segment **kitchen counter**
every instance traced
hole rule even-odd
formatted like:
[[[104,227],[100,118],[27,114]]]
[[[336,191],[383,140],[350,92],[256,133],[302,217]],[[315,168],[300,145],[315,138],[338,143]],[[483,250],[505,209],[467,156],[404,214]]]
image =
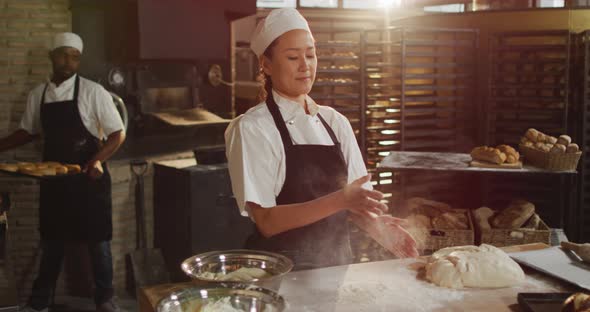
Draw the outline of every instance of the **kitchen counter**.
[[[576,291],[575,287],[532,270],[526,270],[526,281],[521,285],[509,288],[493,289],[473,289],[455,290],[435,286],[425,280],[423,266],[426,261],[426,256],[416,259],[403,259],[364,263],[295,272],[291,272],[284,277],[279,292],[287,302],[287,311],[445,311],[520,311],[517,301],[517,294],[523,292],[567,292]],[[195,285],[191,283],[160,285],[141,289],[139,301],[140,311],[152,312],[160,299],[174,291]],[[542,244],[532,244],[505,248],[507,252],[531,250],[548,247]]]

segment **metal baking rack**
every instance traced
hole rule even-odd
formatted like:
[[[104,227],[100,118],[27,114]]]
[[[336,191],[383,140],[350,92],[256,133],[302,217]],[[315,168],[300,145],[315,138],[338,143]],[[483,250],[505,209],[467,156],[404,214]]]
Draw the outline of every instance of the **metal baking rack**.
[[[555,30],[551,31],[522,31],[502,32],[491,34],[489,50],[490,64],[489,97],[486,104],[486,123],[487,143],[492,145],[501,144],[508,144],[517,145],[519,139],[528,128],[535,128],[545,133],[558,136],[567,132],[569,96],[569,78],[572,35],[568,30]]]
[[[332,107],[348,118],[359,143],[363,142],[362,132],[363,126],[362,122],[363,100],[361,96],[362,91],[361,66],[360,57],[361,53],[360,49],[361,31],[357,30],[328,28],[324,29],[319,28],[313,30],[316,41],[318,60],[315,83],[310,95],[318,104]]]

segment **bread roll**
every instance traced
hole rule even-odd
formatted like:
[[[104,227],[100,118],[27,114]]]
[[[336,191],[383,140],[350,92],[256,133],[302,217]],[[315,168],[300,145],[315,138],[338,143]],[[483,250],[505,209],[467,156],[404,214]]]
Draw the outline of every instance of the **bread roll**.
[[[567,135],[562,135],[560,136],[559,137],[557,143],[562,145],[567,146],[571,143],[571,137],[570,137]]]
[[[573,294],[564,301],[563,306],[561,312],[586,312],[590,311],[590,295],[583,293],[579,292]]]
[[[468,229],[469,227],[467,217],[464,213],[458,212],[447,212],[449,213],[444,213],[439,216],[432,219],[432,224],[435,229]]]
[[[521,136],[520,144],[526,144],[527,142],[531,142],[528,138],[523,136],[522,138]]]
[[[546,141],[544,142],[551,144],[556,144],[558,140],[556,137],[551,136],[547,136]]]
[[[560,154],[561,153],[565,153],[566,151],[566,146],[561,144],[554,144],[550,151],[552,153],[556,153]]]
[[[544,144],[543,144],[540,149],[541,151],[549,153],[551,149],[552,149],[554,145],[550,144],[546,144],[548,143]]]
[[[531,203],[527,201],[521,200],[516,200],[511,202],[509,206],[497,214],[492,220],[491,224],[494,228],[509,229],[518,229],[534,214],[535,210],[535,206]]]
[[[489,222],[489,219],[494,215],[494,211],[491,209],[487,207],[481,207],[473,211],[475,220],[478,225],[479,228],[483,230],[490,230],[491,226]]]
[[[47,168],[38,169],[40,168],[36,169],[44,176],[55,176],[56,174],[56,169],[51,167],[45,167]]]
[[[58,166],[53,168],[55,169],[57,175],[61,175],[69,173],[68,172],[68,168],[64,166]]]
[[[40,170],[50,167],[47,164],[43,163],[35,163],[35,167]]]
[[[44,162],[42,163],[48,166],[46,167],[57,167],[62,166],[61,163],[52,161],[46,161],[48,162]]]
[[[17,172],[19,168],[18,165],[14,164],[0,164],[0,169],[3,170],[11,172]]]
[[[523,145],[527,147],[534,148],[534,146],[533,142],[527,140]]]
[[[472,159],[484,161],[500,165],[506,161],[507,156],[498,149],[486,146],[481,146],[473,149],[470,154]]]
[[[537,142],[535,143],[534,144],[534,148],[540,150],[542,150],[544,148],[545,144],[546,143],[541,142]]]
[[[566,153],[576,153],[580,150],[578,145],[574,143],[572,143],[568,145],[566,149]]]
[[[540,132],[533,128],[531,128],[526,131],[525,136],[528,139],[532,142],[537,142],[537,138]]]
[[[506,155],[506,163],[516,163],[519,161],[520,155],[514,148],[508,145],[500,145],[496,147],[496,148]]]
[[[18,162],[17,165],[19,169],[22,168],[30,167],[34,167],[34,164],[30,162]]]
[[[68,170],[68,174],[74,174],[79,173],[81,172],[81,168],[80,165],[74,164],[66,164],[65,166]]]
[[[28,175],[35,176],[39,176],[39,177],[43,176],[43,173],[35,167],[34,166],[31,166],[27,167],[19,168],[19,172]]]

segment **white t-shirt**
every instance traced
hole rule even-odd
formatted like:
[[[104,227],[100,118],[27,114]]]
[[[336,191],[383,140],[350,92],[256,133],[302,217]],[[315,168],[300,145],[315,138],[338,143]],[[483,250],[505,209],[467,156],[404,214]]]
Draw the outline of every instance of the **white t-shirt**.
[[[82,122],[90,133],[98,139],[105,139],[108,135],[120,130],[124,130],[124,126],[120,116],[113,102],[111,95],[100,85],[81,76],[79,82],[78,107]],[[40,107],[42,95],[46,84],[40,84],[29,93],[24,114],[21,120],[19,127],[31,134],[38,134],[42,133],[41,119],[40,115],[41,111]],[[72,100],[74,93],[75,77],[78,75],[74,75],[67,80],[63,82],[57,87],[53,82],[49,82],[45,95],[45,103]]]
[[[265,102],[263,102],[232,121],[225,132],[226,153],[233,192],[242,215],[248,216],[245,206],[246,202],[253,202],[265,208],[270,208],[276,206],[276,198],[284,185],[286,169],[284,148],[279,131]],[[343,156],[348,168],[348,183],[368,174],[352,128],[347,118],[330,107],[317,105],[308,95],[307,102],[310,115],[306,114],[302,106],[279,95],[273,91],[274,98],[292,139],[294,144],[307,144],[330,145],[334,144],[324,126],[317,116],[318,111],[334,132],[341,145]],[[363,187],[372,189],[370,182]]]

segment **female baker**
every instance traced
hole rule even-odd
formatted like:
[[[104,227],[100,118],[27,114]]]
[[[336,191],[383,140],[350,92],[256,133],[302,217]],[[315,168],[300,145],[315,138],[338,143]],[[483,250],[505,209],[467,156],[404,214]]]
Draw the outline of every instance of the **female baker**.
[[[318,105],[309,96],[316,75],[317,59],[314,39],[307,22],[296,9],[275,9],[257,25],[251,40],[251,48],[257,56],[265,82],[264,89],[265,100],[231,122],[225,134],[226,146],[232,188],[242,214],[251,218],[256,224],[257,232],[248,239],[246,248],[266,250],[284,254],[293,260],[297,269],[331,266],[352,263],[352,258],[347,221],[348,212],[358,216],[379,215],[388,209],[381,201],[383,194],[373,189],[349,120],[332,108]]]

